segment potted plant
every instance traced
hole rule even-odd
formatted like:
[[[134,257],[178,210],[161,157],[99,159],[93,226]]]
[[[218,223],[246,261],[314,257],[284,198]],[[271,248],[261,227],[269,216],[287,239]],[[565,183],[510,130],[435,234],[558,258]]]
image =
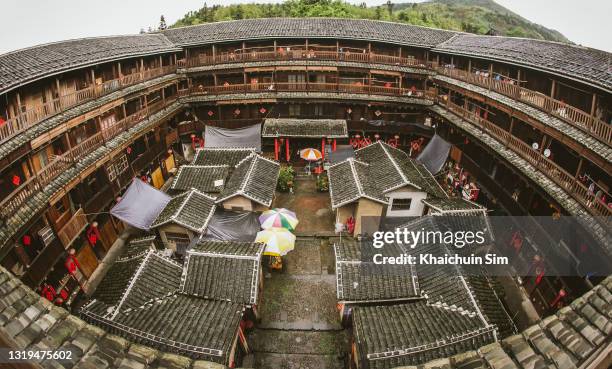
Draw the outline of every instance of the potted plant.
[[[277,190],[281,192],[289,192],[293,186],[293,182],[295,174],[295,172],[292,166],[285,166],[281,167],[278,179],[277,186]]]
[[[317,177],[316,186],[318,191],[321,192],[328,192],[329,190],[329,181],[327,175],[328,174],[322,173]]]

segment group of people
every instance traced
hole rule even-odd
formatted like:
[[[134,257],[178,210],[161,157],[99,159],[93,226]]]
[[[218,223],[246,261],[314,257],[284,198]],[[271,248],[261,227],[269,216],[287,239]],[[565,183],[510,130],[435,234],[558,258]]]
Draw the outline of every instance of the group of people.
[[[586,173],[582,173],[584,174],[578,176],[578,180],[585,186],[588,188],[588,195],[587,206],[592,207],[596,201],[612,209],[612,200],[606,192]]]
[[[447,187],[450,195],[459,197],[459,196],[466,200],[473,201],[477,201],[480,191],[480,190],[474,181],[470,178],[470,174],[466,171],[457,163],[454,163],[452,160],[447,163],[446,180]]]

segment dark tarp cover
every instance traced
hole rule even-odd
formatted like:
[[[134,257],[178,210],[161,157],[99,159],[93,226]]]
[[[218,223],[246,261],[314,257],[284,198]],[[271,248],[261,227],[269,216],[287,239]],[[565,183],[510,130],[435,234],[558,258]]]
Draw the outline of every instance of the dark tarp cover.
[[[416,160],[422,164],[434,175],[438,173],[443,167],[450,152],[451,144],[440,137],[436,133],[427,145],[419,155]]]
[[[209,126],[205,126],[205,148],[254,148],[256,152],[261,152],[261,123],[238,129],[231,129]]]
[[[260,230],[260,224],[258,218],[258,214],[253,212],[248,212],[244,213],[234,212],[217,209],[210,220],[207,227],[206,232],[201,239],[209,239],[231,241],[237,241],[254,242],[256,235]]]
[[[139,229],[145,230],[149,230],[150,226],[171,199],[168,195],[144,182],[138,178],[134,178],[130,185],[123,195],[121,199],[110,211],[113,216]]]
[[[337,145],[336,150],[335,152],[331,152],[329,155],[329,159],[331,164],[334,164],[345,160],[349,158],[354,158],[354,150],[352,146],[353,145]]]

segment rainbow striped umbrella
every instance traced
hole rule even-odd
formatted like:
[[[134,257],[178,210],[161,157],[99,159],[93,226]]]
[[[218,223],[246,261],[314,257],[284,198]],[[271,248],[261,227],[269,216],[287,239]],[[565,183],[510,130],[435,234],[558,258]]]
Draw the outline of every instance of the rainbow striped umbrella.
[[[284,256],[290,251],[294,249],[296,236],[284,228],[273,227],[268,229],[258,232],[255,241],[256,242],[264,243],[266,246],[264,251],[264,255],[277,256]]]
[[[316,161],[322,159],[322,155],[320,151],[316,149],[312,148],[308,148],[300,151],[300,157],[308,161]]]
[[[294,212],[284,208],[275,208],[270,210],[263,212],[259,219],[262,229],[268,229],[274,227],[284,228],[291,231],[295,229],[299,221],[298,220]]]

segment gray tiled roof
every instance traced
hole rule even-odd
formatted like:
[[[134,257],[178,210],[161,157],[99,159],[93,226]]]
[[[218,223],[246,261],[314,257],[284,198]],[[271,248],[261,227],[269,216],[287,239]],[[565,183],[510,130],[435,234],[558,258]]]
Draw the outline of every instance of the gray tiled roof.
[[[348,137],[347,122],[342,119],[302,119],[280,118],[271,118],[264,121],[262,132],[262,137],[289,137],[342,138]]]
[[[447,357],[477,348],[495,341],[493,327],[485,325],[478,316],[472,316],[448,309],[429,305],[424,301],[417,301],[402,304],[378,306],[354,306],[353,311],[353,327],[355,343],[363,361],[368,363],[368,369],[389,368],[404,365],[418,365],[434,359]]]
[[[369,245],[362,246],[360,242],[348,239],[334,245],[334,249],[336,257],[336,272],[337,294],[338,300],[347,303],[367,303],[387,301],[398,301],[417,298],[421,298],[414,268],[410,265],[377,265],[372,262],[371,255],[362,255],[362,253],[375,250]],[[379,251],[385,256],[398,256],[404,251],[391,245],[387,245]]]
[[[215,198],[193,189],[171,199],[152,224],[150,228],[156,228],[169,223],[174,223],[201,234],[205,229],[216,208]]]
[[[479,57],[489,60],[496,60],[512,64],[516,64],[559,74],[583,81],[608,90],[612,90],[612,73],[610,73],[610,65],[612,61],[612,54],[604,51],[568,44],[530,39],[498,36],[486,36],[467,34],[458,34],[433,48],[433,51],[461,55]]]
[[[313,38],[350,39],[386,42],[427,48],[432,47],[452,37],[456,32],[397,23],[357,19],[323,18],[264,18],[201,24],[202,25],[170,29],[163,32],[174,43],[181,46],[196,45],[218,42],[270,38],[299,38],[306,37]]]
[[[111,266],[106,275],[97,287],[93,296],[93,298],[100,301],[109,306],[117,304],[120,300],[128,286],[133,276],[141,265],[145,257],[146,253],[140,253],[142,254],[124,258],[124,255]]]
[[[165,368],[203,368],[220,369],[224,366],[172,354],[168,351],[188,354],[174,347],[134,336],[121,329],[113,330],[142,344],[133,343],[87,323],[60,307],[55,306],[27,287],[7,270],[0,266],[0,330],[5,338],[11,341],[15,349],[47,350],[69,349],[75,358],[67,365],[72,366],[78,362],[80,366],[112,369],[134,367],[145,369]],[[597,356],[609,336],[610,312],[612,308],[612,277],[608,277],[573,303],[558,312],[523,330],[520,335],[530,346],[525,346],[520,338],[516,336],[452,356],[452,352],[445,353],[444,358],[425,364],[423,368],[437,368],[460,369],[470,368],[505,369],[513,368],[534,369],[533,362],[542,363],[542,357],[547,367],[574,368]],[[166,317],[160,308],[148,314],[148,323],[158,322],[161,316],[168,319],[172,334],[202,332],[216,332],[215,336],[208,338],[204,335],[194,335],[194,339],[207,341],[212,345],[224,342],[223,338],[232,336],[231,330],[234,326],[234,314],[239,315],[239,311],[226,308],[238,306],[227,302],[213,302],[207,307],[185,303],[202,299],[188,298],[174,305],[163,299],[163,305],[171,314]],[[187,328],[193,327],[192,322],[183,318],[196,311],[206,318],[197,324],[208,324],[200,330]],[[390,338],[397,326],[387,319],[390,324],[383,330],[370,332],[388,332]],[[56,360],[45,360],[45,367],[62,367]],[[378,335],[366,336],[361,337],[375,342],[380,339]],[[391,360],[379,360],[389,367],[398,366]],[[178,327],[177,319],[183,319],[188,326]],[[228,315],[216,313],[225,311]]]
[[[447,196],[430,172],[421,164],[412,159],[403,151],[393,147],[381,141],[375,143],[355,151],[355,155],[356,159],[370,164],[370,170],[375,181],[383,193],[408,185],[412,185],[426,192],[430,195],[438,197],[445,197]]]
[[[332,165],[328,170],[329,184],[332,207],[334,209],[362,198],[367,198],[381,203],[386,204],[387,200],[384,196],[382,191],[378,186],[374,177],[371,172],[369,164],[365,163],[350,158],[346,160]]]
[[[209,193],[217,193],[223,190],[226,180],[229,174],[230,168],[228,165],[205,166],[193,165],[182,165],[179,169],[171,186],[171,189],[181,191],[185,191],[194,188],[199,191]]]
[[[0,55],[0,93],[43,77],[74,69],[110,61],[134,57],[171,52],[180,50],[163,35],[159,34],[147,34],[143,35],[134,35],[87,38],[63,41],[36,46],[10,52]]]
[[[244,304],[257,304],[261,258],[265,245],[257,243],[213,241],[202,241],[195,247],[188,251],[181,283],[181,292],[190,295],[194,295],[202,298],[236,302]]]
[[[238,195],[243,196],[255,202],[265,206],[270,206],[274,197],[278,177],[280,170],[280,164],[274,161],[257,154],[252,153],[250,156],[242,160],[236,167],[230,175],[225,187],[215,202],[220,203],[233,197]]]
[[[227,165],[231,167],[234,167],[245,158],[253,153],[254,149],[236,148],[204,148],[202,149],[198,149],[191,164],[194,165],[210,166],[223,165]]]
[[[121,299],[115,307],[115,313],[126,312],[139,308],[151,301],[177,292],[179,288],[182,269],[180,265],[161,255],[156,252],[151,250],[147,254],[141,264],[132,277],[129,284],[123,294]]]
[[[428,206],[433,210],[438,213],[453,212],[460,212],[485,211],[486,209],[482,206],[473,202],[464,199],[460,197],[443,197],[441,198],[433,198],[423,199],[422,202]]]

